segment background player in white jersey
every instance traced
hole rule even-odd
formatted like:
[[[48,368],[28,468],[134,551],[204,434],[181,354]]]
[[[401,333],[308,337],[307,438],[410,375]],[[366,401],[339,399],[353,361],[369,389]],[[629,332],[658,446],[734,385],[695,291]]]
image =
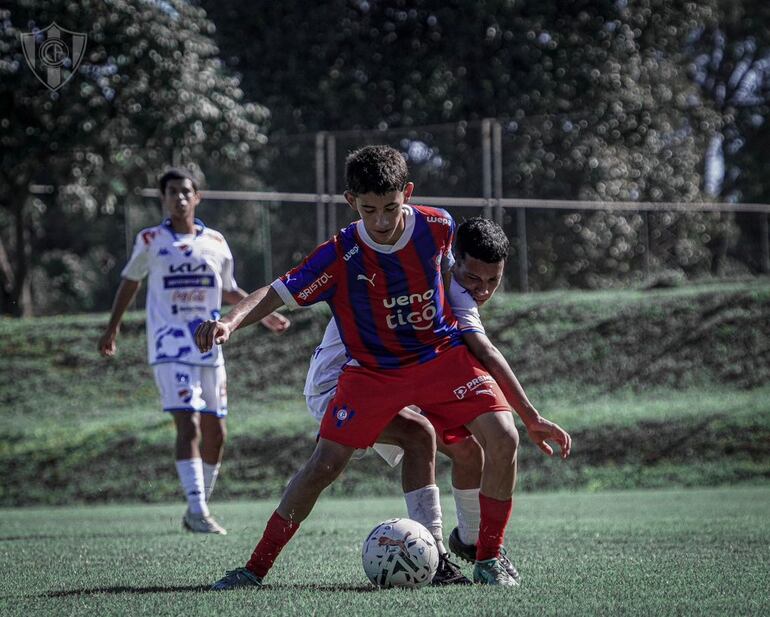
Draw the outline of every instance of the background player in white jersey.
[[[455,261],[452,270],[452,279],[448,287],[449,302],[457,320],[465,341],[501,386],[515,411],[520,415],[533,441],[547,454],[554,454],[546,439],[552,439],[561,444],[563,453],[569,453],[570,436],[557,425],[542,418],[530,403],[505,359],[488,339],[478,309],[493,296],[502,279],[509,243],[502,229],[489,219],[473,218],[459,225],[456,232]],[[483,450],[473,437],[460,433],[449,444],[437,439],[437,447],[452,460],[452,487],[459,523],[451,533],[449,542],[451,551],[467,561],[474,562],[480,522],[479,493],[483,463]],[[322,342],[313,354],[307,376],[304,392],[309,412],[320,421],[335,393],[337,382],[348,357],[335,323],[332,319],[326,329]],[[404,450],[389,443],[378,442],[372,448],[393,467],[404,457],[403,474],[405,498],[409,517],[427,526],[442,547],[442,525],[438,486],[431,485],[408,490],[409,480],[413,471],[408,467],[420,461],[415,457],[405,457]],[[509,559],[502,554],[501,561],[514,579],[519,581],[519,574]],[[442,578],[441,584],[460,582],[447,570]],[[389,427],[391,440],[400,443],[401,438],[396,427]],[[416,443],[418,439],[413,435],[409,438]]]
[[[148,359],[153,368],[164,411],[173,413],[176,429],[175,466],[189,505],[182,520],[184,528],[193,532],[226,534],[225,530],[211,516],[207,505],[220,468],[226,435],[227,398],[224,360],[220,347],[202,355],[195,346],[193,336],[197,326],[205,320],[219,318],[222,303],[235,304],[248,294],[236,284],[233,269],[233,257],[224,237],[195,218],[195,210],[201,199],[196,179],[185,169],[169,169],[159,180],[162,206],[168,217],[160,225],[142,230],[137,236],[132,255],[122,272],[122,281],[116,293],[110,321],[98,344],[99,352],[108,358],[116,354],[116,339],[124,312],[133,300],[144,277],[148,276],[147,311],[147,333]],[[276,333],[284,332],[290,323],[286,317],[274,312],[261,321],[264,326]]]

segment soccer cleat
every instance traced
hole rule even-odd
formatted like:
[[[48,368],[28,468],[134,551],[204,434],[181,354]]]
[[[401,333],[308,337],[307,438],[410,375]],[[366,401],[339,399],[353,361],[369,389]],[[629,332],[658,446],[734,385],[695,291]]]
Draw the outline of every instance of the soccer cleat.
[[[184,515],[182,521],[183,529],[196,533],[208,533],[213,534],[226,535],[227,531],[223,527],[219,525],[213,517],[209,515],[197,514],[192,514],[188,509]]]
[[[507,552],[505,548],[501,547],[498,557],[498,559],[511,577],[515,580],[517,584],[521,584],[521,577],[517,570],[510,560],[507,556]]]
[[[481,561],[476,561],[473,573],[473,579],[475,583],[490,585],[507,586],[518,586],[519,584],[508,572],[499,559],[495,558],[487,560]]]
[[[225,576],[211,586],[211,591],[219,591],[250,587],[262,587],[262,579],[253,573],[245,567],[241,567],[231,571],[226,571]]]
[[[455,585],[467,585],[472,584],[470,580],[462,574],[457,564],[453,563],[449,558],[449,553],[439,556],[438,568],[431,582],[432,586]]]
[[[451,533],[449,539],[449,546],[451,551],[459,557],[464,560],[471,563],[475,563],[476,548],[476,544],[466,544],[462,542],[459,536],[459,530],[456,526]],[[520,584],[521,578],[517,570],[510,560],[507,556],[505,548],[501,548],[498,558],[511,577]]]

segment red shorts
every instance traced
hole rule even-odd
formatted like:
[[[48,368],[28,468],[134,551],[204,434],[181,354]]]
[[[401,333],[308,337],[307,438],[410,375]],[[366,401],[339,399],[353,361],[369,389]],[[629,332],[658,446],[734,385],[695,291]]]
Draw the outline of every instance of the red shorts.
[[[448,350],[427,363],[400,369],[374,370],[362,367],[346,367],[340,377],[335,397],[330,403],[321,422],[320,437],[345,445],[357,448],[369,447],[400,410],[409,405],[416,405],[435,427],[438,436],[449,444],[468,435],[465,425],[481,415],[490,412],[509,412],[510,408],[499,386],[467,348],[463,345]]]

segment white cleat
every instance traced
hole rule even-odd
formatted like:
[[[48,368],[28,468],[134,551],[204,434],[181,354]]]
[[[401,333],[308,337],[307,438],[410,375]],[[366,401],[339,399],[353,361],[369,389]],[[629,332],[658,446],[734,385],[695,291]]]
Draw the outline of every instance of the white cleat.
[[[193,514],[189,510],[185,512],[182,523],[183,528],[194,533],[203,533],[225,535],[228,533],[211,515]]]

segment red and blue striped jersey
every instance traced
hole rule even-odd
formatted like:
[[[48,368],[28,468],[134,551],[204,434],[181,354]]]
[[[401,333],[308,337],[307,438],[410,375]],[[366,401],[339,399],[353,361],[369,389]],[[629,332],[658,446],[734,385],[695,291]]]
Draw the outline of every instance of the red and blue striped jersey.
[[[461,334],[449,304],[441,276],[442,262],[450,260],[455,223],[445,210],[420,206],[405,206],[405,231],[393,246],[373,242],[360,219],[341,230],[335,237],[321,245],[299,265],[275,281],[272,286],[289,307],[307,306],[325,300],[329,305],[350,358],[362,366],[378,369],[400,368],[430,361],[446,349],[462,344]]]

